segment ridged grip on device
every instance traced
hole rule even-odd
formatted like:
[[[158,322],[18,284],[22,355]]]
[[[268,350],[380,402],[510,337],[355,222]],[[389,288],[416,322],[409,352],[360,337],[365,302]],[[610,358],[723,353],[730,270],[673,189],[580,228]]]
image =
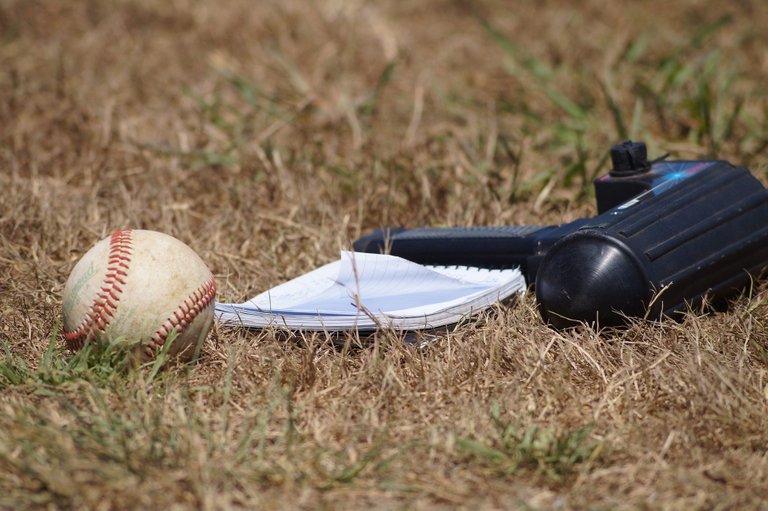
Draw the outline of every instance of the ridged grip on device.
[[[566,327],[580,322],[599,323],[602,327],[622,324],[627,316],[656,318],[683,310],[688,306],[699,304],[707,295],[716,302],[742,290],[768,266],[768,191],[746,169],[719,162],[711,167],[658,195],[649,194],[636,202],[617,207],[599,216],[553,245],[541,262],[536,281],[536,292],[543,318],[558,327]]]

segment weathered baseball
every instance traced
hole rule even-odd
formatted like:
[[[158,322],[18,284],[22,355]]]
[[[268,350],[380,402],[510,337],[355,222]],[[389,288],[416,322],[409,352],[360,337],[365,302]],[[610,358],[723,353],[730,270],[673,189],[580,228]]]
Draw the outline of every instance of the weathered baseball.
[[[120,338],[137,339],[141,341],[144,358],[153,359],[174,331],[173,343],[169,350],[169,354],[186,359],[191,358],[204,340],[212,323],[216,286],[214,277],[203,261],[190,247],[173,237],[159,232],[127,229],[115,232],[92,247],[76,264],[65,286],[63,300],[64,338],[70,348],[79,349],[88,341],[108,342]]]

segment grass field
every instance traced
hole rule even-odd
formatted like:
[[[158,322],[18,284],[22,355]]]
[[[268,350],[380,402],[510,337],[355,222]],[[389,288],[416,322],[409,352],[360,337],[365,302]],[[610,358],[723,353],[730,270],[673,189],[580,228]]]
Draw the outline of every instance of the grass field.
[[[690,312],[680,323],[635,324],[625,331],[599,335],[584,328],[560,334],[542,325],[531,293],[417,350],[384,333],[360,347],[338,348],[320,334],[290,338],[215,327],[195,365],[130,368],[120,346],[67,353],[59,334],[63,285],[76,260],[97,241],[120,227],[153,229],[178,237],[197,251],[217,276],[220,301],[239,301],[336,258],[356,237],[378,226],[547,224],[595,214],[591,180],[608,170],[607,148],[628,137],[647,141],[651,157],[668,152],[678,159],[715,156],[749,166],[762,182],[768,182],[768,4],[760,0],[733,2],[571,2],[294,0],[250,2],[243,0],[0,0],[0,508],[91,509],[759,509],[768,507],[768,292],[760,283],[723,314]]]

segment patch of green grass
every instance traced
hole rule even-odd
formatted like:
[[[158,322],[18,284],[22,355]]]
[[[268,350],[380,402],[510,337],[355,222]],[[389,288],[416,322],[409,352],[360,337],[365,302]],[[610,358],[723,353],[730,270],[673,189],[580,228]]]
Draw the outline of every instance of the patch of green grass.
[[[490,466],[501,473],[509,475],[522,470],[532,470],[558,482],[572,472],[576,466],[594,459],[600,454],[603,445],[591,437],[592,424],[574,430],[562,431],[551,428],[523,425],[520,421],[508,422],[503,421],[496,406],[492,413],[492,421],[498,433],[490,438],[471,439],[462,437],[457,440],[459,447],[473,459]]]
[[[535,55],[513,37],[505,33],[486,18],[478,17],[479,22],[491,40],[495,42],[505,55],[504,68],[526,90],[525,101],[501,97],[496,105],[500,112],[525,119],[522,133],[548,134],[541,150],[562,154],[559,168],[544,170],[520,185],[521,189],[539,190],[553,177],[582,196],[592,195],[592,181],[607,169],[608,160],[605,145],[630,138],[641,138],[648,142],[651,156],[663,152],[646,126],[659,126],[667,138],[680,138],[706,148],[709,157],[722,157],[724,146],[737,144],[739,153],[758,154],[768,147],[766,132],[749,127],[767,122],[754,114],[766,91],[744,87],[746,70],[736,60],[725,56],[713,38],[733,22],[732,16],[726,15],[692,30],[684,44],[651,48],[652,34],[647,31],[638,33],[612,63],[598,75],[583,72],[564,63],[552,64],[546,58]]]
[[[283,98],[279,94],[266,92],[257,84],[243,76],[230,72],[217,71],[219,79],[213,91],[201,93],[190,87],[183,87],[183,95],[193,101],[198,112],[203,131],[211,135],[204,147],[184,148],[170,144],[140,144],[141,148],[162,156],[179,157],[187,164],[196,167],[232,167],[241,163],[243,148],[251,143],[267,146],[272,135],[284,126],[291,124],[306,104],[295,105]]]
[[[128,339],[115,339],[108,343],[88,342],[78,351],[70,353],[57,341],[58,327],[50,335],[47,348],[36,368],[29,367],[25,360],[11,352],[7,342],[3,346],[4,356],[0,362],[0,389],[19,385],[46,386],[58,386],[82,380],[97,384],[113,383],[117,378],[123,378],[130,370],[143,367],[139,355],[140,341]],[[148,383],[154,380],[168,360],[168,352],[174,339],[170,338],[154,360],[143,364],[147,370],[144,378]]]
[[[386,64],[369,95],[358,108],[360,113],[365,116],[369,116],[374,114],[376,110],[382,95],[387,86],[392,80],[397,64],[397,60],[392,60]]]
[[[160,498],[167,502],[196,501],[201,485],[211,485],[230,491],[256,485],[308,484],[322,490],[348,485],[363,477],[390,475],[389,461],[402,454],[402,446],[393,446],[389,438],[375,440],[367,447],[356,446],[353,454],[348,445],[338,448],[310,438],[296,426],[301,414],[298,398],[281,382],[280,371],[276,369],[265,393],[248,400],[245,414],[232,409],[232,377],[237,367],[236,353],[231,351],[222,387],[192,386],[184,380],[185,372],[171,372],[161,386],[148,386],[146,379],[136,378],[110,388],[83,380],[69,392],[48,392],[40,405],[16,402],[8,406],[0,420],[0,481],[21,480],[26,484],[0,497],[0,506],[14,507],[31,499],[43,506],[68,507],[92,507],[95,503],[87,492],[80,492],[75,481],[87,481],[111,492],[113,497],[129,507],[144,507],[146,497],[134,489],[164,475],[173,475],[175,483]]]

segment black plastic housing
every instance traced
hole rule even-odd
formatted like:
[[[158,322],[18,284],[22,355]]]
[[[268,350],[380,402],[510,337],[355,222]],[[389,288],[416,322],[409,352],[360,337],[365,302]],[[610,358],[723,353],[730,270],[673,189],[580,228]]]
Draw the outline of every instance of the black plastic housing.
[[[655,319],[699,304],[707,294],[714,300],[723,299],[742,290],[768,266],[768,191],[745,169],[723,162],[714,163],[687,179],[684,185],[676,186],[658,194],[646,194],[596,217],[553,245],[541,262],[536,279],[536,293],[543,318],[559,328],[582,322],[598,322],[602,327],[623,324],[625,316]]]
[[[390,253],[419,263],[495,267],[519,266],[530,285],[534,285],[543,318],[558,328],[586,322],[608,326],[622,324],[627,317],[659,318],[701,303],[706,295],[716,303],[745,288],[768,267],[768,191],[747,169],[722,161],[645,161],[645,145],[629,141],[611,148],[616,169],[594,181],[600,215],[557,226],[470,227],[399,229],[381,229],[354,241],[356,251]]]

